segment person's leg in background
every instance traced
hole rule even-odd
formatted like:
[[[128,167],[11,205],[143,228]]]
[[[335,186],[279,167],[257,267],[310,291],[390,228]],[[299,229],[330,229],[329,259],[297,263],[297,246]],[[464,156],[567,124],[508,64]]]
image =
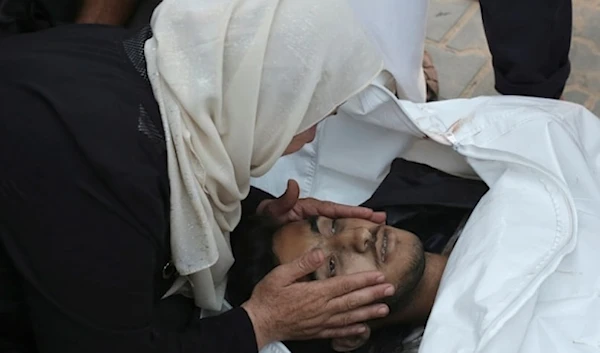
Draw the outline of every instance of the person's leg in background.
[[[479,0],[485,31],[492,56],[495,75],[496,89],[500,94],[532,96],[550,98],[560,98],[570,73],[569,55],[572,29],[572,0]]]

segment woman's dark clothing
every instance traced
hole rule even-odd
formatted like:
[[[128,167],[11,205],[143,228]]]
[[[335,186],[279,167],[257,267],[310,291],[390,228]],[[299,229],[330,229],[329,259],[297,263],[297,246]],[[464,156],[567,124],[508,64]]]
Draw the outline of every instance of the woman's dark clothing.
[[[483,23],[493,61],[497,91],[503,94],[533,96],[549,98],[560,98],[570,73],[569,55],[572,29],[572,0],[480,0]]]
[[[169,188],[163,131],[158,107],[147,79],[142,48],[148,31],[130,39],[128,31],[107,26],[77,25],[11,37],[0,42],[0,352],[82,353],[209,352],[257,352],[252,325],[245,311],[239,308],[217,317],[201,320],[191,300],[179,296],[160,300],[174,279],[169,250]]]

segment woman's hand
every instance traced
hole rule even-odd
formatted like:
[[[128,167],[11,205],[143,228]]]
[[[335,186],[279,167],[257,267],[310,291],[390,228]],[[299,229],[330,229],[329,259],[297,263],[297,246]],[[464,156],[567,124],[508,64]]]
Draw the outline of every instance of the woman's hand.
[[[395,289],[393,285],[384,283],[384,275],[378,272],[365,272],[317,281],[298,281],[316,270],[325,261],[322,250],[314,250],[293,262],[279,266],[270,273],[256,286],[250,299],[242,306],[248,313],[254,327],[259,349],[272,341],[299,340],[355,336],[365,333],[368,328],[362,322],[386,316],[390,309],[384,304],[375,302],[392,295]]]
[[[357,218],[369,220],[376,223],[384,223],[386,218],[385,212],[375,212],[368,208],[362,207],[341,205],[331,202],[319,200],[312,198],[299,199],[300,190],[297,182],[289,179],[287,188],[285,193],[277,199],[265,200],[260,203],[256,212],[269,215],[279,222],[284,223],[303,220],[311,216],[322,216],[334,219],[341,218]]]

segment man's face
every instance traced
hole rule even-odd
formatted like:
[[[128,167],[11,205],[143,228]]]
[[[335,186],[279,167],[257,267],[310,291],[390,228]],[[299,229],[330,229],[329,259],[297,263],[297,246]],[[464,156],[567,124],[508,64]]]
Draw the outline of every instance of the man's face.
[[[275,235],[273,241],[273,251],[281,263],[289,263],[311,249],[316,248],[321,248],[327,256],[324,265],[315,272],[316,279],[323,279],[335,276],[375,270],[380,271],[385,275],[387,281],[396,286],[395,302],[414,290],[423,274],[424,266],[424,252],[420,240],[410,232],[360,219],[342,219],[334,220],[323,217],[316,217],[302,221],[291,223],[280,229]],[[394,298],[389,304],[394,305]]]

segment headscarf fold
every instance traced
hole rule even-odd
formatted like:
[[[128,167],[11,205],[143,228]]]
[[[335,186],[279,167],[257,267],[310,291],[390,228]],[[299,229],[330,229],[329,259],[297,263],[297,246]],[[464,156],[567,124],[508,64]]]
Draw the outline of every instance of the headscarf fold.
[[[382,60],[355,20],[345,0],[164,0],[154,12],[151,24],[154,36],[145,43],[145,52],[150,80],[159,105],[167,138],[168,161],[171,195],[171,241],[173,261],[179,273],[191,282],[196,305],[206,309],[217,310],[221,308],[226,282],[226,274],[233,261],[228,236],[240,220],[241,202],[248,194],[251,176],[260,176],[271,168],[295,135],[308,129],[324,118],[348,98],[363,89],[382,69]]]

